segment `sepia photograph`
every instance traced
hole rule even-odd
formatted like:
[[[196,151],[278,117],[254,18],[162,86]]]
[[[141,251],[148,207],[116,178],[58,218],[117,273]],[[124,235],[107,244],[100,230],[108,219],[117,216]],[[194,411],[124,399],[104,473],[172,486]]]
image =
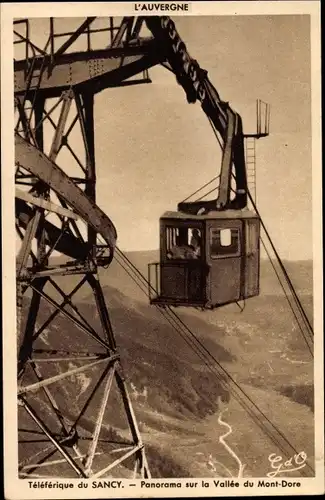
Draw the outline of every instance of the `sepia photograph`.
[[[101,9],[80,7],[69,11],[67,3],[44,7],[13,9],[11,26],[6,23],[6,53],[2,42],[2,69],[11,67],[8,90],[0,105],[12,116],[0,140],[9,152],[2,156],[2,201],[3,243],[12,242],[3,251],[3,309],[8,312],[3,334],[8,369],[5,379],[5,431],[7,451],[7,498],[22,498],[14,485],[21,484],[26,498],[82,498],[244,495],[322,493],[324,480],[322,411],[318,405],[323,396],[322,290],[320,112],[320,66],[313,29],[319,21],[318,2],[301,2],[281,11],[281,2],[264,2],[272,8],[238,10],[219,2],[186,3],[107,3]]]

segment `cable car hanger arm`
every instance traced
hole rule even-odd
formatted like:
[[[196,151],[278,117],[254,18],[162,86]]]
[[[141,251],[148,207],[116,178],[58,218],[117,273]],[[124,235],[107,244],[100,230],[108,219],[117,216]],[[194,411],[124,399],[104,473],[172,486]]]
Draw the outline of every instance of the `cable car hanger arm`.
[[[145,18],[146,25],[157,41],[163,57],[175,75],[178,83],[182,86],[186,94],[188,103],[200,102],[203,110],[209,119],[213,127],[220,135],[222,142],[222,157],[218,198],[212,201],[186,202],[180,203],[178,208],[187,212],[196,213],[202,208],[206,211],[232,208],[241,209],[247,206],[247,182],[244,147],[242,120],[239,114],[232,110],[227,102],[222,101],[217,91],[209,80],[207,71],[201,68],[196,60],[189,55],[185,44],[180,37],[171,18],[152,16]],[[232,169],[233,165],[236,182],[236,195],[234,200],[230,200],[231,180]]]

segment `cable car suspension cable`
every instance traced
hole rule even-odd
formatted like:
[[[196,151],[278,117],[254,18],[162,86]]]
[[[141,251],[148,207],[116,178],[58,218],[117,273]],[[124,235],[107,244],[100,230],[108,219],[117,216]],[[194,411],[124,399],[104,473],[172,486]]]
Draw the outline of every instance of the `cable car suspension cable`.
[[[211,367],[207,361],[204,355],[198,350],[196,348],[191,341],[189,341],[187,337],[177,326],[177,325],[173,319],[169,313],[168,315],[168,310],[157,307],[156,308],[173,328],[177,330],[188,346],[193,350],[209,369],[211,369]],[[140,280],[141,278],[138,277],[134,271],[129,271],[126,266],[127,266],[132,269],[129,263],[124,265],[119,258],[115,255],[115,260],[123,269],[134,282],[147,297],[148,295],[148,290]],[[119,250],[121,259],[126,256]]]
[[[253,207],[261,222],[261,225],[265,233],[275,255],[279,265],[295,301],[300,313],[302,316],[308,329],[309,329],[309,334],[313,337],[313,329],[311,324],[307,316],[303,306],[297,294],[294,286],[290,278],[280,257],[274,245],[270,235],[263,221],[254,201],[250,193],[248,193],[249,199],[251,202]]]
[[[190,343],[186,338],[186,342],[203,361],[208,367],[212,371],[220,377],[221,376],[220,382],[224,381],[224,376],[231,382],[232,387],[227,386],[235,398],[247,412],[254,421],[263,431],[279,448],[283,452],[288,454],[287,445],[290,449],[290,453],[298,453],[286,437],[268,418],[258,407],[232,377],[222,366],[214,356],[210,353],[196,336],[170,307],[168,307],[162,311],[159,307],[159,310],[173,327],[182,337],[185,341],[184,333],[187,332],[197,344]],[[151,288],[153,288],[142,273],[136,267],[121,250],[116,249],[120,256],[138,278],[140,280]],[[203,353],[209,356],[220,369],[221,372],[217,370],[215,366],[207,363],[205,357],[202,359]],[[178,323],[178,327],[171,323],[172,317],[175,323]],[[266,428],[265,421],[270,425],[270,429]],[[306,466],[313,472],[312,466]],[[168,310],[169,318],[165,317]],[[274,431],[278,435],[274,437]],[[185,331],[182,332],[180,325]],[[253,407],[249,408],[249,403]],[[285,442],[285,447],[282,446]],[[142,287],[140,288],[144,291]]]
[[[199,344],[202,349],[214,362],[221,370],[222,372],[235,388],[241,393],[240,397],[243,396],[256,411],[259,415],[255,415],[250,408],[247,410],[249,414],[254,420],[254,417],[261,417],[270,425],[271,429],[265,429],[265,423],[261,420],[258,424],[264,431],[275,443],[280,437],[290,449],[296,453],[298,453],[293,446],[286,437],[272,422],[243,389],[239,385],[229,373],[210,352],[204,345],[182,320],[182,319],[177,316],[175,312],[171,310],[171,313],[178,318],[179,321],[182,325],[188,332],[191,337]],[[275,438],[269,432],[275,431],[279,437]],[[278,441],[278,446],[282,451],[287,452],[286,449],[281,446]],[[247,409],[247,405],[246,400],[244,403]],[[236,396],[238,398],[238,392]]]
[[[254,414],[249,406],[240,393],[234,392],[234,388],[229,388],[225,379],[224,381],[224,375],[217,368],[207,361],[206,357],[200,348],[187,338],[188,336],[180,327],[177,321],[181,321],[178,315],[171,310],[170,308],[164,309],[157,307],[157,309],[172,327],[183,339],[186,343],[204,363],[207,367],[214,375],[218,374],[218,379],[221,385],[227,390],[229,389],[233,394],[234,397],[254,421],[261,429],[273,442],[279,449],[283,450],[281,443],[271,434],[269,429],[265,429],[263,425],[263,421],[259,419],[259,415]],[[137,279],[128,271],[124,265],[119,262],[122,267],[138,286],[139,286]],[[140,286],[141,291],[145,290]],[[184,326],[188,329],[186,325]],[[244,393],[246,397],[248,396]],[[225,372],[228,376],[227,372]]]
[[[205,194],[201,196],[202,197],[196,199],[194,202],[197,202],[203,200],[204,198],[218,189],[218,186],[214,188],[209,191]]]
[[[182,338],[185,342],[203,362],[214,375],[218,374],[218,379],[220,383],[225,389],[233,392],[233,396],[253,420],[280,450],[283,451],[283,448],[281,444],[270,432],[270,430],[264,428],[262,419],[261,421],[258,415],[254,414],[246,402],[240,394],[234,392],[233,388],[229,388],[226,381],[225,381],[222,373],[216,369],[213,365],[209,364],[206,358],[200,349],[187,338],[188,336],[183,332],[178,324],[176,319],[169,314],[171,308],[165,309],[157,308],[157,309],[171,326]],[[130,277],[147,296],[147,293],[139,283],[135,276],[135,272],[133,276],[129,270],[117,259],[117,261]],[[177,319],[179,319],[177,315]]]
[[[286,290],[282,282],[278,272],[276,269],[272,259],[268,250],[267,249],[265,244],[262,238],[261,237],[261,242],[270,262],[277,277],[281,287],[287,300],[289,304],[293,314],[297,322],[298,326],[306,344],[309,351],[312,357],[313,357],[313,353],[312,349],[309,344],[304,332],[299,322],[299,319],[296,313],[293,308]],[[312,343],[312,338],[311,341]]]
[[[219,178],[220,178],[220,175],[213,177],[212,179],[201,187],[191,194],[181,202],[181,203],[185,202],[191,198],[193,196],[201,191],[206,187]]]
[[[278,253],[274,245],[270,235],[258,210],[256,205],[248,189],[248,197],[251,202],[254,209],[259,218],[262,227],[265,233],[274,253],[279,264],[282,272],[291,292],[293,298],[305,324],[307,330],[307,334],[313,343],[313,329],[302,304],[296,292],[293,284]],[[270,261],[278,279],[282,288],[283,286],[279,274],[276,272],[275,267],[271,258],[268,252],[266,251],[268,257]],[[296,319],[299,327],[301,329],[300,325],[291,303],[287,294],[285,293],[290,309],[291,307],[292,312]],[[236,182],[236,179],[234,173],[232,173],[232,176]],[[306,340],[304,335],[301,330],[303,337]],[[311,350],[308,344],[308,349]],[[311,352],[312,356],[314,354]]]
[[[291,292],[293,299],[301,315],[307,331],[307,334],[313,344],[313,330],[311,325],[300,300],[297,294],[289,276],[281,259],[274,245],[270,235],[266,228],[261,216],[253,199],[248,189],[248,197],[251,202],[254,209],[260,220],[263,229],[265,233],[280,266],[282,272],[289,288]],[[313,357],[313,353],[312,349],[308,343],[296,313],[291,302],[290,303],[289,297],[285,291],[285,296],[292,312],[296,320],[304,340],[312,357]],[[262,243],[280,284],[280,285],[284,290],[283,284],[279,275],[275,267],[271,257],[264,244],[264,243],[261,237]],[[236,178],[233,172],[232,176],[236,182]]]
[[[191,344],[191,348],[202,358],[203,351],[210,356],[217,365],[221,369],[223,373],[217,370],[215,366],[207,365],[212,372],[220,377],[219,379],[221,383],[224,379],[224,374],[235,386],[235,392],[233,387],[226,386],[226,388],[230,390],[235,398],[247,412],[254,421],[263,431],[279,448],[283,453],[288,453],[279,439],[279,437],[273,436],[275,435],[271,433],[275,431],[280,434],[280,440],[282,439],[290,447],[290,451],[297,452],[287,439],[274,425],[267,417],[257,406],[251,399],[240,387],[223,367],[219,363],[189,329],[187,326],[171,308],[167,308],[164,312],[168,311],[174,318],[174,322],[176,319],[186,331],[190,333],[192,337],[199,345]],[[249,406],[245,398],[254,406],[257,411],[257,416]],[[127,261],[131,264],[141,277],[141,273],[131,262],[128,258],[124,255],[126,261]],[[266,428],[263,419],[270,423],[271,429]],[[180,334],[182,333],[179,324],[176,328],[172,325],[176,331]],[[142,279],[147,280],[142,274]],[[166,318],[169,323],[170,323],[170,319]],[[262,420],[260,417],[259,412],[262,416]],[[240,391],[238,394],[237,389]]]

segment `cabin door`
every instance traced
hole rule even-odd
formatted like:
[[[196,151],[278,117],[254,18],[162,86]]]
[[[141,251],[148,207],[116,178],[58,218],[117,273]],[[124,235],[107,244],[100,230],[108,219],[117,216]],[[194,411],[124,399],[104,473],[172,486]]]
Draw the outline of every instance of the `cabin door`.
[[[168,225],[162,227],[160,277],[161,295],[165,298],[176,303],[189,304],[204,304],[206,295],[205,281],[206,279],[206,266],[204,266],[204,251],[203,228],[202,224],[189,221],[170,221]]]
[[[245,222],[246,231],[245,232],[245,283],[244,292],[245,298],[255,296],[259,294],[259,269],[260,251],[259,246],[260,228],[258,219],[252,219]]]
[[[206,243],[206,247],[207,261],[210,266],[209,280],[210,296],[211,304],[214,306],[228,303],[240,300],[241,296],[242,276],[242,240],[243,222],[240,220],[223,219],[225,220],[212,220],[207,222]]]

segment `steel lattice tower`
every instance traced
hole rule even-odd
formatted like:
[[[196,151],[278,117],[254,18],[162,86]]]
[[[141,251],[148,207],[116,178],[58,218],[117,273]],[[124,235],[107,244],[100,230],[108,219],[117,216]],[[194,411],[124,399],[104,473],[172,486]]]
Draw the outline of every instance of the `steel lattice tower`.
[[[113,223],[96,205],[96,173],[94,119],[94,96],[105,88],[149,82],[147,69],[158,62],[152,43],[142,43],[138,37],[142,19],[124,18],[118,23],[114,18],[101,18],[99,26],[95,26],[95,18],[87,18],[72,32],[59,33],[55,19],[48,19],[48,39],[44,49],[34,41],[29,20],[17,20],[14,25],[15,43],[24,49],[24,57],[15,59],[15,92],[16,228],[21,242],[17,258],[18,402],[19,440],[19,477],[63,476],[68,477],[150,477],[146,456],[122,370],[109,314],[98,277],[98,268],[109,265],[113,257],[116,235]],[[76,299],[78,292],[87,286],[98,315],[96,322]],[[100,50],[92,47],[93,39],[99,33],[107,42]],[[70,140],[71,134],[79,134],[80,150],[76,151]],[[116,433],[115,426],[118,419],[125,419],[125,426]],[[78,42],[85,41],[86,49],[79,50]],[[98,234],[104,241],[99,243]]]

